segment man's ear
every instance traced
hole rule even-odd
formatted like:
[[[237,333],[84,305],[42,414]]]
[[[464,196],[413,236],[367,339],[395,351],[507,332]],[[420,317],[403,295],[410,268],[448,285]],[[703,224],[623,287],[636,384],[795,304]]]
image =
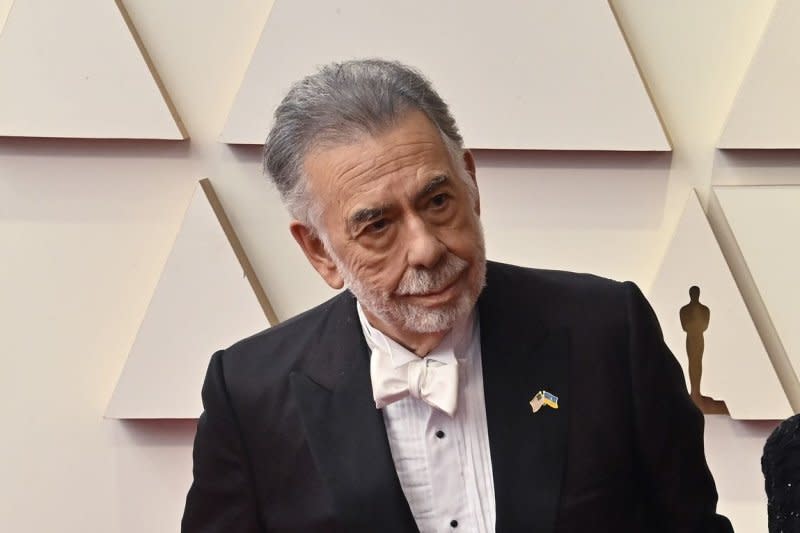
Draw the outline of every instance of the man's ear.
[[[336,289],[340,289],[344,286],[344,281],[337,268],[324,246],[322,241],[311,228],[297,220],[293,220],[290,224],[290,232],[303,251],[309,261],[312,265],[331,288]]]
[[[475,199],[474,197],[476,213],[480,216],[480,202],[479,193],[476,176],[476,167],[474,158],[470,150],[464,150],[463,155],[465,169],[472,179],[475,189]]]

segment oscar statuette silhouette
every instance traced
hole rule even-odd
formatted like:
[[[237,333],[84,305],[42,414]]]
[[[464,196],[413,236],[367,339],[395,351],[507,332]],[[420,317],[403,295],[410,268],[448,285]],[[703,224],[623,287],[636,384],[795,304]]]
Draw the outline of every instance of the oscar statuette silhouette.
[[[705,349],[704,332],[708,329],[710,320],[710,309],[699,301],[700,289],[697,285],[689,288],[690,302],[679,310],[679,314],[682,328],[686,333],[686,348],[689,364],[690,392],[692,399],[704,414],[730,414],[724,402],[701,394],[702,362],[703,354]]]

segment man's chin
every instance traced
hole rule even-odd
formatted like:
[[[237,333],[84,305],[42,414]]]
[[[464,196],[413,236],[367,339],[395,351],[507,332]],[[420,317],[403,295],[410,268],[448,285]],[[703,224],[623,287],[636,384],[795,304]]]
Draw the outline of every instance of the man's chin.
[[[458,321],[468,316],[472,309],[474,303],[468,295],[463,294],[455,301],[446,305],[428,306],[404,306],[402,314],[404,328],[417,333],[436,333],[450,330]]]
[[[455,297],[443,303],[432,305],[421,305],[408,306],[414,309],[417,317],[426,317],[418,320],[419,325],[417,331],[421,333],[434,333],[451,329],[458,321],[463,319],[471,313],[485,284],[485,276],[476,283],[470,283],[469,287],[458,287],[458,292]],[[465,277],[463,281],[455,285],[461,285],[469,279]]]
[[[420,334],[432,334],[450,331],[459,318],[453,314],[437,313],[426,313],[425,315],[406,320],[403,326],[406,330]]]

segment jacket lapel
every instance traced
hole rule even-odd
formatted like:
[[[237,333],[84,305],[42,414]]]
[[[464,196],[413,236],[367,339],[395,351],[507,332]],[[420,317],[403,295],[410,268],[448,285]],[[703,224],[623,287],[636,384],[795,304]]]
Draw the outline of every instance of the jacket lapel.
[[[490,264],[486,288],[478,302],[480,320],[482,361],[486,409],[496,501],[496,529],[497,533],[523,531],[541,533],[554,531],[566,458],[569,400],[568,381],[569,337],[566,329],[546,329],[531,310],[531,305],[519,301],[519,287],[505,279],[498,266]],[[529,402],[540,389],[558,396],[558,409],[545,406],[533,414]]]
[[[314,359],[326,362],[326,368],[336,369],[332,378],[330,370],[315,377],[313,370],[293,372],[290,377],[292,390],[315,463],[332,494],[335,506],[346,531],[380,531],[404,533],[417,530],[416,526],[398,479],[388,443],[381,410],[377,410],[373,401],[369,371],[369,352],[361,332],[353,297],[347,297],[338,317],[334,311],[333,330],[326,335],[319,349],[329,353],[318,353]],[[329,381],[333,381],[332,385],[321,385]]]

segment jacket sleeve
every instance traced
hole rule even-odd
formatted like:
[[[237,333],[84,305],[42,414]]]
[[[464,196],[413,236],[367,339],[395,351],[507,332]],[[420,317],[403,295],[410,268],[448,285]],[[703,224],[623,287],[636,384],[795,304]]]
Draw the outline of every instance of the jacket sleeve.
[[[704,418],[689,396],[681,367],[666,345],[656,317],[650,305],[635,284],[626,282],[629,351],[635,424],[636,446],[645,493],[649,495],[650,514],[653,518],[650,531],[668,533],[726,533],[734,531],[726,518],[716,514],[717,490],[705,459],[703,438]]]
[[[253,533],[265,531],[259,524],[255,495],[248,463],[239,428],[229,398],[223,370],[223,357],[225,352],[221,350],[212,355],[202,390],[203,412],[198,421],[193,454],[193,482],[188,493],[181,528],[182,533]]]

